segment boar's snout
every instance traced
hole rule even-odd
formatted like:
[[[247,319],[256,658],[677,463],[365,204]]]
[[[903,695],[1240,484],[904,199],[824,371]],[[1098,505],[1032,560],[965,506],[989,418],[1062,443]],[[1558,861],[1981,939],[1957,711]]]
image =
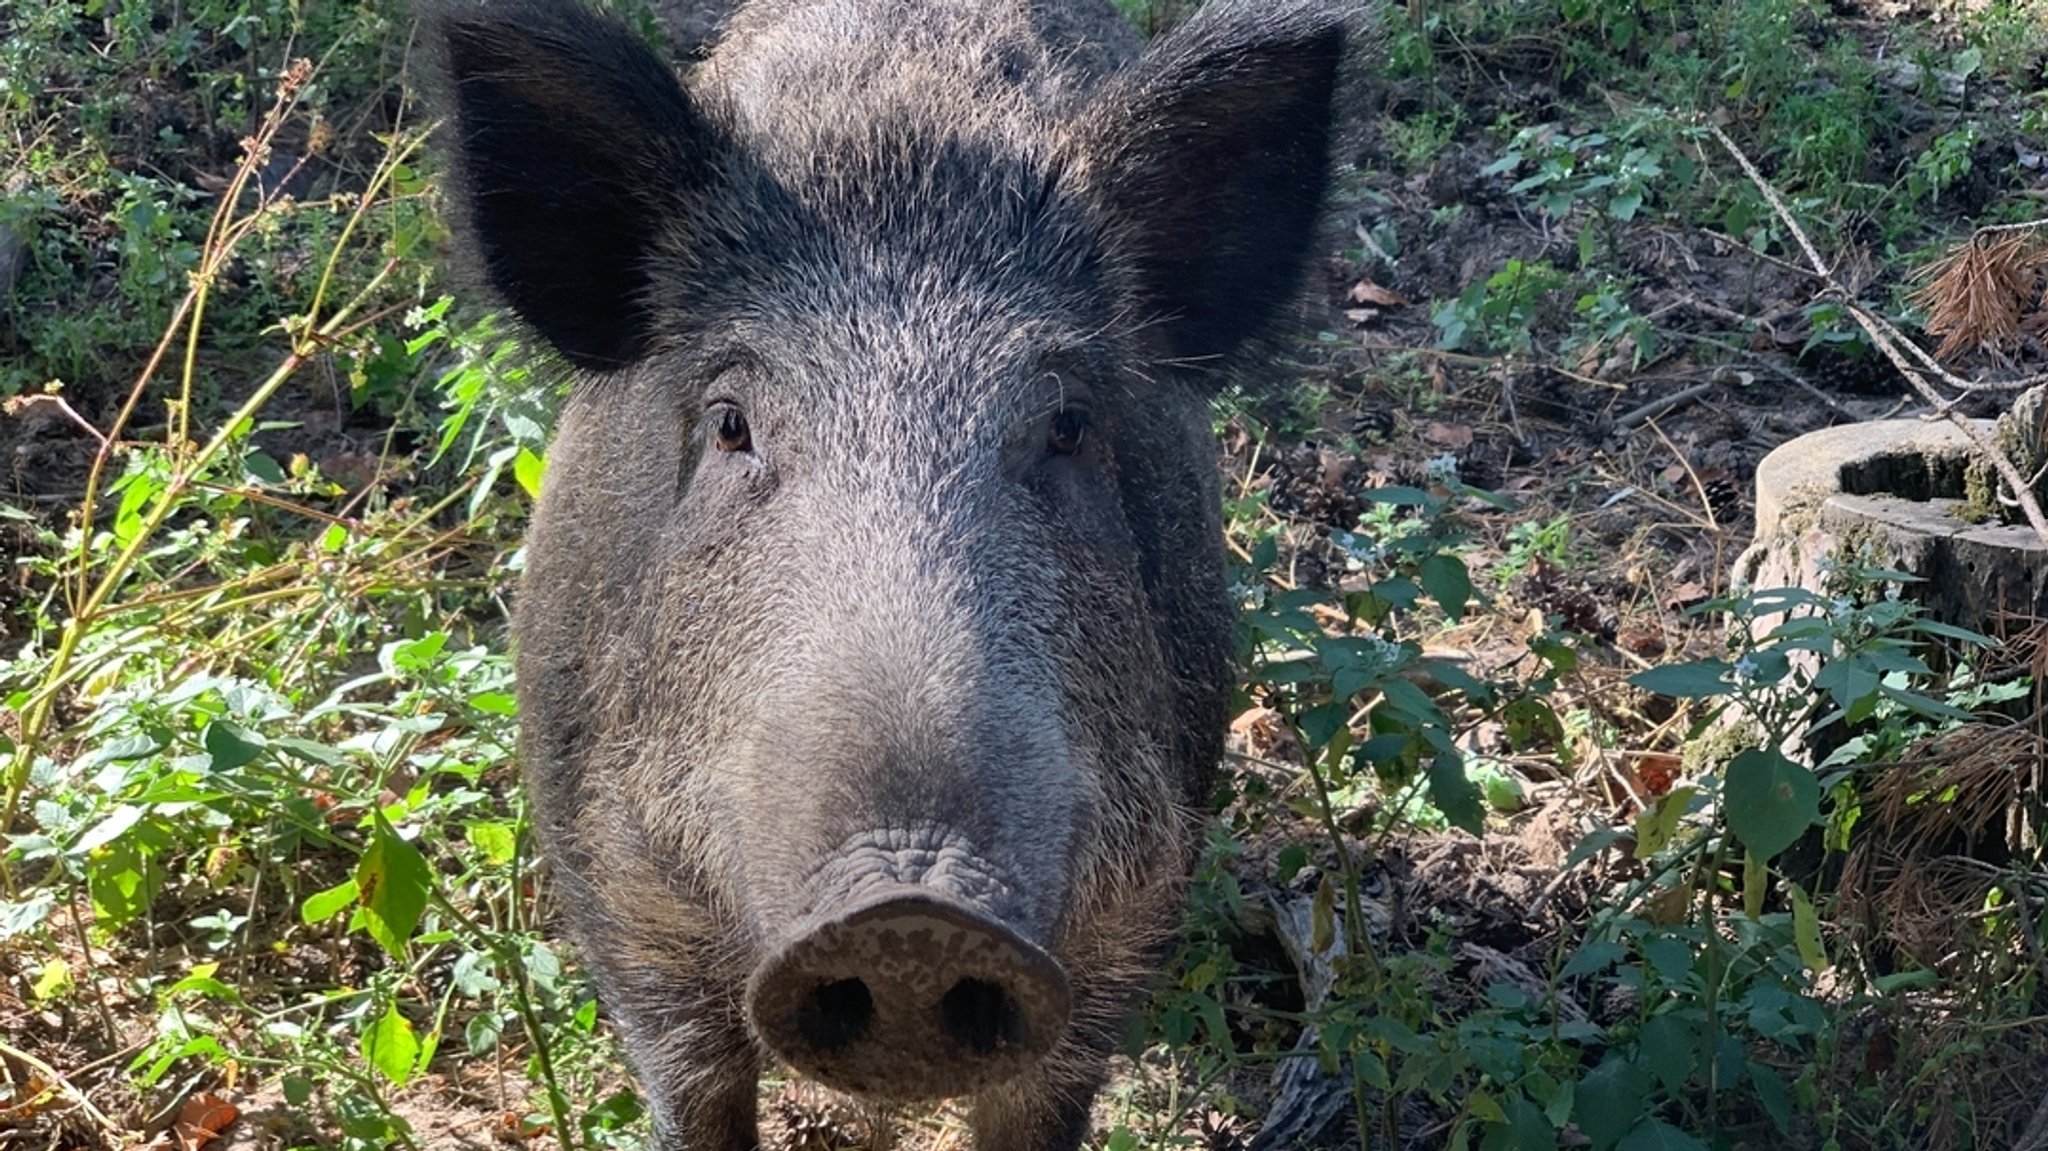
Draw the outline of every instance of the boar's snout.
[[[905,1102],[966,1095],[1007,1080],[1039,1063],[1066,1030],[1071,1001],[1066,973],[1044,950],[971,903],[928,887],[904,885],[867,894],[854,904],[821,912],[753,973],[747,996],[747,1008],[757,1033],[791,1066],[840,1091]]]

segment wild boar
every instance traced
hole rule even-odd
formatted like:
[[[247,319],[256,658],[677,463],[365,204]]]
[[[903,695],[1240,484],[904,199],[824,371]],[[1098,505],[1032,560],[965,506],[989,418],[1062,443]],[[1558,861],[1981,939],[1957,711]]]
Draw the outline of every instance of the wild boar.
[[[742,5],[686,80],[622,27],[572,4],[453,1],[429,18],[450,119],[445,133],[459,232],[488,285],[575,376],[552,450],[515,612],[525,778],[568,921],[648,1097],[661,1148],[724,1151],[755,1147],[757,1076],[771,1057],[840,1090],[895,1101],[971,1095],[971,1124],[982,1151],[1075,1149],[1126,1017],[1169,941],[1227,725],[1232,627],[1209,401],[1293,297],[1316,236],[1355,11],[1336,0],[1218,0],[1138,54],[1105,0],[758,0]]]

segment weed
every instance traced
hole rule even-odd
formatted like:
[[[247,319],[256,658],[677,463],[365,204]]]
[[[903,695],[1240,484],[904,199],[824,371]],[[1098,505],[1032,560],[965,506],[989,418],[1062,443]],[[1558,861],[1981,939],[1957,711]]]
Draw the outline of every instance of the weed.
[[[1424,111],[1409,119],[1398,121],[1393,127],[1395,153],[1406,170],[1424,170],[1440,155],[1462,126],[1465,118],[1462,111],[1454,109],[1447,112]]]
[[[1931,204],[1939,201],[1942,192],[1968,174],[1972,167],[1972,155],[1980,138],[1975,127],[1967,124],[1936,137],[1925,150],[1911,160],[1902,178],[1902,184],[1908,196]]]
[[[1545,306],[1567,284],[1567,277],[1545,262],[1509,259],[1500,270],[1484,281],[1475,281],[1455,299],[1439,304],[1430,317],[1440,333],[1436,346],[1444,350],[1529,351],[1531,347],[1530,329],[1539,308]]]
[[[1525,574],[1539,562],[1559,568],[1570,568],[1577,557],[1577,550],[1573,543],[1572,518],[1568,513],[1561,513],[1544,522],[1524,522],[1515,524],[1508,531],[1504,558],[1492,574],[1496,584],[1504,585]]]

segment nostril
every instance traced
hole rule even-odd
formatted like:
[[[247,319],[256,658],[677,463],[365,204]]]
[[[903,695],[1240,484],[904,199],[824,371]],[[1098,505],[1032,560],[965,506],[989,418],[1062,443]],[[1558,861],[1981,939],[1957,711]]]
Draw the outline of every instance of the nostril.
[[[945,1032],[955,1043],[977,1055],[988,1056],[1005,1044],[1014,1042],[1018,1039],[1016,1014],[1008,995],[1000,985],[975,978],[965,978],[957,982],[943,997],[940,1004],[940,1019]]]
[[[797,1013],[796,1028],[804,1039],[822,1050],[835,1050],[859,1040],[867,1032],[874,1015],[874,1003],[868,986],[860,978],[848,978],[820,985],[805,999]]]

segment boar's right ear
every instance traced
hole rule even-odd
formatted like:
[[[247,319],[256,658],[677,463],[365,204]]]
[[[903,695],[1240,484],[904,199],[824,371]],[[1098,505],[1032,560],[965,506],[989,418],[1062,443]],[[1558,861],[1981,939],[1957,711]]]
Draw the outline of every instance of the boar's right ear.
[[[1263,330],[1292,297],[1317,233],[1336,130],[1336,99],[1350,41],[1360,22],[1355,5],[1339,0],[1213,0],[1186,24],[1162,37],[1123,79],[1111,85],[1096,106],[1088,164],[1110,220],[1113,250],[1142,318],[1158,320],[1168,358],[1195,362],[1223,358]]]
[[[448,111],[458,218],[485,276],[516,313],[575,367],[597,370],[618,368],[645,351],[650,338],[649,261],[683,195],[709,182],[714,139],[671,69],[628,30],[572,4],[451,1],[431,10],[427,23],[438,58],[442,98]]]

